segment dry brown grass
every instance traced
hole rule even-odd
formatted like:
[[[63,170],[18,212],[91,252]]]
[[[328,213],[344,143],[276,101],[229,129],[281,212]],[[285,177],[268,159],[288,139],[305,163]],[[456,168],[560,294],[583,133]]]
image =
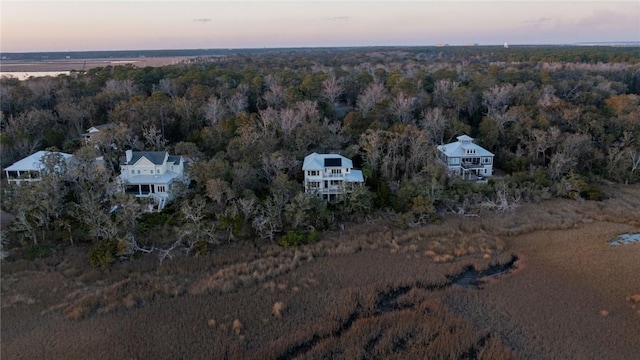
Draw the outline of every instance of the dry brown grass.
[[[142,305],[146,302],[150,301],[159,296],[174,297],[182,295],[185,291],[183,287],[169,279],[146,275],[132,276],[134,277],[119,281],[108,286],[102,287],[86,287],[69,294],[64,301],[48,309],[50,311],[56,311],[61,309],[65,317],[72,320],[79,320],[95,314],[101,314],[110,313],[120,308],[130,309]]]
[[[285,310],[285,306],[283,302],[281,301],[277,301],[272,307],[272,312],[274,316],[279,318],[281,317],[284,310]]]
[[[51,358],[230,358],[479,358],[483,359],[630,358],[640,352],[639,271],[640,246],[634,245],[611,247],[606,242],[619,232],[638,231],[638,219],[630,215],[640,207],[640,186],[610,193],[610,198],[601,203],[558,200],[537,204],[526,204],[509,214],[482,213],[476,218],[452,216],[443,220],[442,224],[401,230],[388,223],[348,225],[344,231],[325,233],[320,242],[296,249],[285,249],[269,244],[255,248],[247,244],[229,244],[202,258],[179,257],[159,265],[155,258],[147,257],[98,271],[87,268],[82,249],[45,261],[2,263],[2,287],[1,357],[14,359]],[[508,260],[513,252],[520,257],[517,271],[482,284],[483,290],[465,290],[445,285],[469,265],[482,269]]]

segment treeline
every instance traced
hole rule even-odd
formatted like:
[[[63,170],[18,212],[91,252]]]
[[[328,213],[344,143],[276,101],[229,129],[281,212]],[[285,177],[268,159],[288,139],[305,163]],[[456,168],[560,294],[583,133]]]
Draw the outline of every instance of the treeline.
[[[534,201],[551,196],[598,199],[605,196],[599,186],[603,181],[630,182],[640,181],[640,67],[637,48],[573,47],[472,48],[433,48],[314,49],[234,55],[207,62],[159,67],[110,66],[64,76],[0,81],[2,134],[0,139],[3,167],[40,149],[54,148],[78,155],[65,176],[50,171],[46,181],[16,188],[5,186],[2,207],[16,216],[9,234],[17,239],[31,239],[36,243],[56,238],[96,241],[101,247],[96,263],[109,262],[120,256],[155,247],[207,251],[209,244],[241,238],[274,240],[286,233],[285,242],[296,244],[317,238],[315,232],[338,225],[341,221],[363,219],[376,209],[392,209],[402,227],[435,222],[443,212],[467,212],[482,206],[507,212],[521,201]],[[118,160],[125,150],[165,150],[190,158],[189,171],[192,182],[164,212],[136,217],[138,204],[110,190],[119,171]],[[363,169],[368,187],[328,204],[303,192],[301,166],[304,156],[313,152],[338,152],[354,160],[354,165]],[[496,154],[494,167],[507,175],[482,186],[447,178],[445,169],[436,162],[435,147],[465,133]],[[79,136],[91,126],[110,122],[117,125],[102,132],[91,147],[84,146]],[[33,201],[20,201],[31,193],[49,194],[54,189],[62,195]],[[105,158],[103,168],[93,160],[98,156]]]

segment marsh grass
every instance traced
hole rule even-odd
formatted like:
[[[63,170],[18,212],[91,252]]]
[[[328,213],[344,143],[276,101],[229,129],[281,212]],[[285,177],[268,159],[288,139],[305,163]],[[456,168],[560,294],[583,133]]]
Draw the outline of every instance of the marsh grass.
[[[146,257],[96,270],[87,266],[84,248],[55,253],[48,259],[2,262],[2,358],[87,358],[183,358],[275,359],[302,358],[472,358],[476,359],[547,358],[578,358],[586,354],[606,354],[609,349],[626,356],[640,349],[624,335],[639,331],[629,319],[638,320],[640,296],[629,281],[637,281],[637,268],[623,264],[634,264],[635,248],[615,249],[588,239],[598,235],[640,225],[632,215],[640,206],[640,186],[634,191],[623,190],[599,202],[562,200],[523,205],[510,214],[478,213],[478,217],[450,216],[438,224],[399,230],[391,220],[361,224],[346,224],[343,231],[324,232],[317,243],[286,249],[271,243],[233,243],[215,248],[209,255],[197,257],[178,256],[159,265],[155,257]],[[487,284],[484,290],[464,290],[447,286],[453,277],[472,265],[478,271],[509,260],[513,251],[522,256],[522,267]],[[585,343],[578,335],[586,332],[601,333],[613,346],[591,339]],[[582,277],[577,275],[606,271],[616,266],[616,275]],[[605,317],[598,315],[603,308],[610,313]],[[42,339],[56,339],[45,345]]]

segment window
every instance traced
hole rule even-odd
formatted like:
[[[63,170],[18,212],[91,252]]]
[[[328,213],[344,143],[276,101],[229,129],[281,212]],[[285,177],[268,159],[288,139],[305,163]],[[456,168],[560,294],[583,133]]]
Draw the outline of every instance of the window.
[[[309,171],[308,172],[308,176],[317,176],[319,175],[319,171],[317,170],[311,170]]]
[[[316,189],[320,187],[320,183],[318,182],[308,182],[308,188],[312,189]]]
[[[331,180],[330,183],[330,185],[334,186],[336,185],[340,185],[341,183],[341,181],[339,180]]]
[[[160,172],[160,170],[158,169],[156,169],[156,174],[159,174]]]
[[[137,173],[140,174],[142,172],[139,170],[137,170]]]
[[[135,170],[131,170],[131,174],[135,174]]]
[[[342,169],[332,169],[331,172],[331,174],[336,175],[338,175],[342,173]]]

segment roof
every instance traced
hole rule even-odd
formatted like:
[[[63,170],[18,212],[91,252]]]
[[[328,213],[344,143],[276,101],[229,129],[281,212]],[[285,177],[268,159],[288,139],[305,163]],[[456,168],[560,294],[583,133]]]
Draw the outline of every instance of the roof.
[[[86,130],[89,132],[92,130],[90,129],[100,130],[108,128],[115,126],[115,124],[113,123],[104,123],[106,124],[95,125],[88,129]]]
[[[305,157],[302,169],[305,170],[321,170],[327,167],[331,167],[352,168],[353,164],[351,160],[345,157],[338,154],[319,154],[315,152]]]
[[[43,168],[42,157],[48,154],[60,154],[66,161],[74,155],[60,152],[39,151],[27,157],[22,159],[8,167],[4,170],[11,171],[28,171],[39,170]]]
[[[105,123],[107,124],[96,125],[91,127],[86,130],[88,132],[81,134],[84,136],[89,136],[93,135],[101,130],[113,127],[116,124],[112,123]]]
[[[167,155],[167,151],[133,151],[131,159],[128,163],[126,160],[126,156],[120,157],[120,165],[132,165],[137,163],[143,157],[147,159],[151,162],[156,165],[161,165],[164,163],[165,155]]]
[[[457,137],[458,141],[443,145],[438,146],[437,149],[444,154],[449,157],[459,157],[468,156],[465,150],[475,150],[474,156],[493,156],[495,155],[477,144],[473,143],[473,138],[466,135],[462,135]]]
[[[363,174],[361,170],[352,170],[349,174],[345,174],[344,177],[346,181],[351,182],[364,182],[364,179]]]
[[[177,165],[178,164],[180,164],[182,157],[179,155],[169,155],[168,158],[167,162],[172,162]]]

